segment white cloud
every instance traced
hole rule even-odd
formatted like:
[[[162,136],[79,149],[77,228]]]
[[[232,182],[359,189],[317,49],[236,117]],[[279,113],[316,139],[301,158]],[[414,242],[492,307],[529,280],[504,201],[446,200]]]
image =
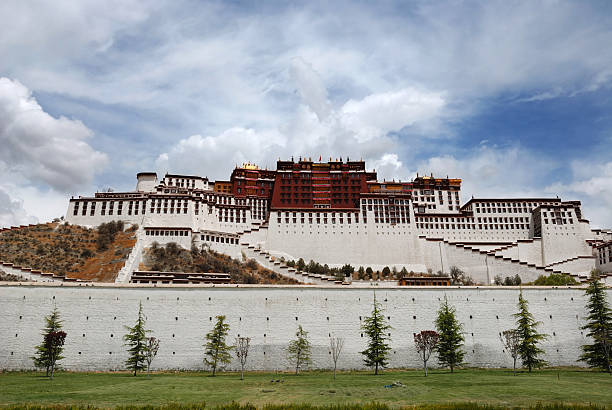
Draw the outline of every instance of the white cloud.
[[[433,129],[440,116],[444,114],[445,102],[440,93],[411,89],[369,95],[360,100],[349,100],[335,111],[327,98],[327,92],[322,80],[306,60],[294,59],[291,67],[292,77],[300,94],[302,103],[287,123],[273,129],[258,130],[250,128],[234,127],[213,136],[194,135],[180,141],[158,157],[157,162],[158,169],[174,172],[192,172],[213,173],[214,178],[226,178],[233,166],[248,161],[253,161],[263,166],[274,167],[276,159],[302,156],[326,159],[330,156],[336,158],[349,156],[373,161],[368,165],[376,167],[382,176],[392,178],[403,169],[396,152],[400,147],[399,139],[388,134],[392,131],[398,131],[407,125]]]
[[[216,136],[208,136],[194,135],[180,141],[167,152],[160,154],[156,162],[157,168],[162,172],[166,171],[172,173],[177,172],[198,173],[218,179],[227,179],[231,170],[236,165],[240,165],[249,161],[265,161],[271,161],[275,153],[283,150],[286,141],[281,135],[274,131],[257,132],[253,129],[237,128],[232,128]]]
[[[552,161],[536,157],[524,148],[518,147],[508,147],[504,148],[481,145],[465,155],[459,157],[450,155],[432,157],[419,163],[416,171],[421,175],[428,175],[432,173],[436,176],[462,179],[462,193],[464,200],[469,199],[472,195],[477,198],[496,197],[501,198],[524,197],[542,197],[544,192],[542,181],[559,165]]]
[[[331,111],[330,103],[327,98],[327,91],[319,74],[314,70],[310,64],[300,57],[296,57],[291,60],[290,71],[291,78],[296,85],[304,103],[315,113],[320,121],[325,121],[328,117]]]
[[[573,161],[571,165],[572,175],[572,179],[569,183],[556,182],[547,187],[547,191],[562,193],[575,199],[579,199],[583,202],[584,213],[585,217],[591,221],[592,225],[604,228],[612,228],[612,214],[611,210],[612,198],[612,162],[604,162],[598,163],[591,160]]]
[[[530,96],[535,101],[606,89],[611,83],[612,39],[608,13],[595,3],[553,2],[510,2],[454,3],[420,2],[382,5],[366,3],[309,3],[299,7],[244,8],[225,3],[197,3],[126,0],[106,2],[57,0],[52,3],[39,2],[36,7],[19,0],[0,1],[0,53],[3,57],[1,75],[20,79],[37,93],[69,101],[95,113],[108,145],[118,147],[112,163],[132,163],[137,149],[139,165],[152,166],[156,159],[160,168],[178,172],[200,173],[225,179],[234,165],[248,159],[271,167],[279,156],[361,156],[385,178],[407,178],[427,137],[452,136],[451,122],[471,117],[493,96]],[[92,180],[80,157],[70,156],[75,149],[86,152],[88,130],[73,120],[50,117],[49,123],[63,134],[84,136],[70,141],[69,147],[57,148],[44,157],[40,152],[31,152],[12,139],[9,167],[15,173],[65,190]],[[504,172],[520,175],[515,192],[530,191],[533,176],[505,165],[507,159],[485,152],[449,156],[463,178],[467,188],[473,177],[495,182],[479,182],[475,194],[502,192]],[[130,141],[105,115],[132,123],[138,142]],[[115,167],[111,172],[114,181],[133,177],[120,174],[130,167]],[[92,147],[92,167],[100,170],[101,160]],[[63,155],[72,159],[57,166],[51,156]],[[446,168],[434,158],[419,165]],[[458,152],[451,139],[445,152]],[[41,127],[27,127],[40,135]],[[146,111],[150,117],[131,116]],[[9,155],[0,151],[0,163]],[[401,138],[392,133],[404,128]],[[479,160],[480,168],[466,161]],[[523,149],[517,163],[530,167],[522,161]],[[533,158],[537,168],[542,159]],[[64,182],[57,175],[68,176]]]
[[[0,227],[6,227],[15,226],[23,224],[35,223],[39,222],[37,218],[28,214],[24,208],[22,201],[12,199],[7,192],[0,188]]]
[[[92,137],[92,133],[82,122],[63,117],[55,118],[45,112],[33,97],[28,89],[19,82],[2,77],[0,81],[0,143],[3,147],[0,151],[0,164],[9,171],[24,176],[33,184],[46,184],[57,190],[66,191],[91,183],[95,173],[101,171],[108,161],[106,155],[93,149],[86,141]]]
[[[359,101],[351,100],[345,103],[341,110],[340,120],[345,127],[355,133],[357,140],[361,142],[383,135],[390,131],[399,130],[404,127],[419,124],[424,126],[438,119],[445,105],[445,101],[440,93],[435,93],[408,88],[397,91],[374,94],[370,95]]]

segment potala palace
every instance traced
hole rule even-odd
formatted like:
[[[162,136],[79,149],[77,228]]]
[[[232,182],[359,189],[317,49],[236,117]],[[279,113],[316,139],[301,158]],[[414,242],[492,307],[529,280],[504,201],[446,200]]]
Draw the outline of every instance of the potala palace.
[[[301,159],[277,162],[276,170],[265,170],[249,164],[234,168],[229,180],[214,181],[198,176],[167,174],[159,179],[155,172],[138,173],[136,189],[131,192],[97,192],[94,197],[70,198],[66,219],[71,224],[94,226],[117,219],[139,226],[137,243],[126,267],[117,280],[127,282],[138,264],[142,249],[156,242],[161,244],[175,242],[185,248],[206,247],[240,259],[244,255],[277,269],[283,260],[313,260],[333,267],[345,264],[381,269],[386,266],[417,272],[447,272],[451,266],[458,266],[479,283],[491,284],[495,276],[520,275],[524,282],[555,272],[585,278],[594,267],[611,273],[612,231],[593,229],[583,214],[580,201],[564,201],[558,198],[471,198],[463,203],[461,196],[461,180],[418,175],[411,181],[378,181],[376,172],[367,171],[365,161],[339,160],[324,162]],[[296,276],[295,270],[281,265],[283,274]],[[306,282],[317,283],[318,279],[310,277]]]

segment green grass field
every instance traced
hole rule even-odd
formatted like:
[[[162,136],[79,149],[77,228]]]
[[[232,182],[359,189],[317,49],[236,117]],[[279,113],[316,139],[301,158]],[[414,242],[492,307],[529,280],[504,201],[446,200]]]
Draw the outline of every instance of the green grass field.
[[[11,406],[23,404],[51,405],[91,405],[97,407],[160,405],[175,403],[187,404],[204,402],[211,407],[232,402],[250,403],[258,407],[269,404],[307,403],[313,405],[378,402],[394,407],[422,404],[473,403],[515,407],[533,406],[539,403],[592,404],[602,406],[612,406],[612,377],[605,373],[576,369],[550,369],[537,371],[531,374],[522,372],[515,376],[507,370],[466,369],[452,373],[434,369],[426,379],[420,370],[388,371],[376,377],[369,372],[340,372],[335,382],[330,372],[307,372],[296,376],[291,374],[249,373],[242,382],[236,373],[223,373],[213,378],[208,373],[186,372],[152,374],[149,379],[145,374],[134,377],[127,373],[77,373],[59,372],[52,382],[40,373],[30,372],[0,373],[0,406]],[[405,387],[384,388],[397,381],[401,382]]]

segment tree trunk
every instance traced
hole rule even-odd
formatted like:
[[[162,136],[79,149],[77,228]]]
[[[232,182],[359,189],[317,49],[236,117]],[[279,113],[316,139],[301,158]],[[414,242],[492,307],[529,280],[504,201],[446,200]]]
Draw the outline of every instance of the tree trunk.
[[[136,376],[137,374],[137,368],[135,365],[134,370],[133,376]]]
[[[427,377],[428,373],[427,365],[427,361],[425,359],[424,364],[425,377]]]
[[[51,366],[50,378],[52,381],[53,377],[54,369],[54,365]]]
[[[454,371],[454,367],[452,363],[451,362],[450,367],[451,373],[455,372]]]
[[[376,363],[375,368],[375,375],[378,375],[378,363]]]
[[[516,376],[516,357],[514,357],[513,360],[513,375]]]
[[[212,367],[212,376],[214,377],[216,372],[216,365]]]
[[[612,375],[612,372],[610,362],[610,348],[604,338],[603,343],[604,347],[604,351],[606,356],[607,370],[610,375]]]
[[[337,365],[338,364],[334,363],[334,372],[333,377],[334,375],[334,380],[336,380],[336,373]]]
[[[241,380],[244,380],[244,366],[241,366]]]
[[[46,377],[49,377],[49,373],[50,367],[48,366],[46,366]]]

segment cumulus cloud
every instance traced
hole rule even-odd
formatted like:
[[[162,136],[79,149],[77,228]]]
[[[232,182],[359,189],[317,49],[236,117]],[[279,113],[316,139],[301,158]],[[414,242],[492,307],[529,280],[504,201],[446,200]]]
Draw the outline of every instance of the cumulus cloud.
[[[527,150],[519,146],[503,147],[480,145],[464,155],[454,155],[434,156],[418,163],[416,171],[421,175],[428,175],[432,173],[437,176],[463,179],[462,190],[464,200],[472,196],[477,198],[494,197],[542,197],[544,190],[544,182],[559,165],[554,161],[536,157]]]
[[[330,156],[336,158],[350,156],[374,161],[369,165],[379,170],[382,176],[391,178],[404,170],[396,152],[400,147],[400,139],[388,134],[408,126],[431,127],[444,112],[445,102],[441,94],[425,90],[405,89],[394,92],[371,94],[360,100],[351,99],[335,110],[327,98],[327,91],[323,81],[311,65],[301,58],[295,58],[291,65],[292,78],[301,96],[301,104],[288,122],[275,129],[260,130],[235,127],[226,130],[214,136],[193,135],[180,141],[157,158],[157,169],[190,172],[196,171],[207,172],[214,168],[216,177],[225,178],[232,167],[243,162],[251,161],[273,168],[276,159],[302,156],[326,159]]]
[[[25,86],[18,82],[2,77],[0,81],[0,143],[3,147],[0,151],[0,163],[9,171],[24,176],[33,184],[44,183],[57,190],[66,191],[91,183],[95,173],[101,171],[108,161],[106,155],[93,149],[86,141],[92,137],[92,133],[82,122],[63,117],[55,118],[45,112]]]
[[[612,228],[612,214],[610,211],[610,204],[612,204],[612,162],[597,162],[583,160],[573,161],[571,165],[572,177],[568,183],[556,182],[548,186],[546,190],[550,192],[559,192],[574,197],[572,198],[582,200],[585,216],[590,219],[593,225],[605,228]]]
[[[12,199],[7,192],[0,188],[0,227],[6,227],[15,226],[23,224],[35,223],[39,222],[37,218],[27,213],[23,206],[23,202],[21,201]]]
[[[290,69],[290,74],[291,78],[296,85],[303,102],[315,113],[320,121],[325,121],[328,117],[331,111],[331,107],[327,97],[327,91],[319,74],[314,70],[310,64],[300,57],[292,58]]]
[[[440,151],[457,161],[455,174],[465,179],[484,178],[476,195],[504,190],[503,172],[514,173],[513,167],[499,168],[507,159],[486,151],[468,152],[464,148],[478,143],[465,136],[450,140],[458,132],[451,125],[472,120],[502,98],[515,102],[542,101],[609,89],[611,83],[612,33],[609,28],[610,13],[597,3],[554,2],[411,3],[385,4],[330,2],[293,6],[239,7],[228,3],[210,2],[115,0],[108,2],[58,0],[33,7],[19,0],[0,1],[0,22],[5,29],[0,39],[3,76],[17,78],[37,93],[40,101],[55,99],[54,112],[66,112],[60,106],[80,107],[72,113],[86,112],[99,122],[97,150],[113,152],[113,163],[129,165],[114,167],[107,176],[114,181],[131,180],[134,169],[154,165],[170,171],[208,174],[223,179],[235,164],[248,159],[271,167],[279,156],[363,157],[385,178],[407,178],[423,164],[423,173],[435,166],[444,171],[442,154],[420,162],[431,155],[428,137],[444,137]],[[76,167],[81,178],[70,176],[66,183],[55,182],[55,189],[69,189],[92,178],[79,163],[73,168],[57,170],[39,154],[30,154],[12,140],[10,168],[30,180],[54,181],[58,174],[73,175]],[[520,170],[516,193],[550,184]],[[74,135],[90,135],[73,120],[51,118]],[[522,159],[528,153],[524,148],[516,161],[529,169]],[[100,160],[94,155],[91,166],[99,168]],[[0,151],[0,166],[9,154]],[[488,140],[500,143],[501,137],[491,135]],[[537,156],[534,160],[537,168],[543,158]]]
[[[359,101],[351,100],[345,103],[340,112],[340,120],[343,125],[354,133],[358,141],[362,142],[369,139],[375,138],[388,132],[417,124],[424,126],[431,124],[432,120],[438,119],[445,105],[445,101],[440,93],[421,91],[411,88],[396,91],[373,94],[366,97]]]
[[[167,152],[159,155],[156,162],[157,170],[171,172],[199,172],[203,175],[207,175],[213,178],[226,179],[235,165],[241,165],[247,162],[259,161],[260,165],[266,164],[265,160],[271,161],[275,152],[283,151],[286,141],[278,132],[272,131],[258,132],[254,130],[236,127],[225,131],[217,136],[208,136],[194,135],[180,141]]]

